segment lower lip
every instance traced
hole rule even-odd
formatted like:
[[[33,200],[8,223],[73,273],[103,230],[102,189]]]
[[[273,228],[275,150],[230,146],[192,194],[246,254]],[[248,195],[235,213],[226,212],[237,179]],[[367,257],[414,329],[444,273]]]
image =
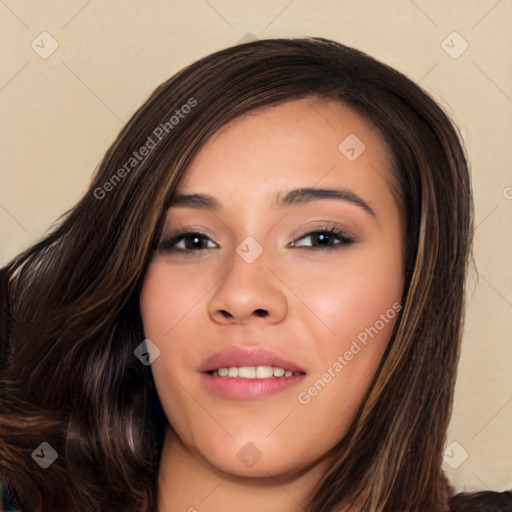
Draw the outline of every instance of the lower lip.
[[[255,400],[270,397],[297,385],[304,380],[305,375],[301,375],[288,377],[274,377],[261,379],[255,378],[255,379],[213,376],[208,373],[201,373],[203,385],[208,392],[220,397],[232,400]]]

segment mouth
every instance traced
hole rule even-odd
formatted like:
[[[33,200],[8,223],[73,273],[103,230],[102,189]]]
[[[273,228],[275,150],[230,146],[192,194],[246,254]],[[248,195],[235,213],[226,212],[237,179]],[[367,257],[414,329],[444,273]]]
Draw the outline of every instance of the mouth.
[[[306,374],[303,372],[293,372],[290,370],[280,367],[265,365],[258,365],[260,366],[224,367],[208,372],[209,375],[216,376],[223,378],[235,378],[254,379],[285,378]]]
[[[305,378],[306,372],[296,363],[282,357],[274,351],[260,347],[230,347],[216,353],[207,359],[198,370],[201,374],[204,388],[207,392],[217,397],[233,400],[250,400],[267,398],[298,384]]]

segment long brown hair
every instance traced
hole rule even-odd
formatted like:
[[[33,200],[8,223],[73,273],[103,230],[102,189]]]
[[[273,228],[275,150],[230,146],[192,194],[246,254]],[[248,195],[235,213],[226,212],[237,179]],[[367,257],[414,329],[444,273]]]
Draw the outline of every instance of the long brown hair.
[[[21,509],[33,511],[155,510],[157,473],[166,420],[155,392],[151,371],[132,354],[144,338],[138,302],[141,284],[162,226],[163,215],[178,182],[195,153],[215,131],[234,118],[255,109],[298,98],[312,96],[338,99],[354,107],[379,130],[392,155],[397,194],[406,224],[405,284],[402,310],[384,357],[350,430],[332,451],[338,457],[312,494],[307,512],[350,512],[442,511],[446,502],[440,463],[451,411],[464,312],[464,286],[472,238],[472,198],[467,161],[458,133],[444,112],[426,93],[403,75],[359,51],[323,38],[262,40],[225,49],[193,63],[159,86],[128,122],[103,158],[88,192],[48,236],[16,258],[3,269],[4,340],[0,423],[0,463]],[[48,442],[59,455],[50,467],[40,471],[30,454],[43,442]]]

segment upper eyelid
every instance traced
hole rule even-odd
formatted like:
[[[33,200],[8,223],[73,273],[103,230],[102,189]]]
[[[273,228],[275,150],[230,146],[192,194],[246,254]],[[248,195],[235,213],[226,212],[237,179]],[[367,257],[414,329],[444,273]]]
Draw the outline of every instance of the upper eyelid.
[[[340,231],[347,235],[354,235],[353,230],[344,222],[340,221],[316,219],[311,219],[304,225],[293,232],[298,233],[304,229],[306,230],[302,236],[318,231],[331,229]],[[178,235],[191,234],[200,234],[212,238],[214,238],[213,232],[208,229],[198,225],[185,225],[187,222],[176,222],[174,228],[168,228],[169,224],[163,228],[160,238],[163,239],[170,238]],[[293,234],[292,237],[298,236],[297,234]],[[232,234],[232,229],[228,229]]]
[[[296,239],[298,236],[302,237],[313,233],[332,230],[337,231],[347,236],[353,237],[354,235],[353,230],[351,229],[343,223],[331,221],[312,221],[320,224],[309,227],[301,228],[298,232],[302,231],[302,229],[307,229],[300,236],[298,233],[291,236]],[[160,238],[161,240],[173,238],[177,236],[181,236],[197,234],[210,238],[214,241],[214,235],[207,230],[201,227],[188,226],[186,227],[178,227],[168,233],[164,230]]]

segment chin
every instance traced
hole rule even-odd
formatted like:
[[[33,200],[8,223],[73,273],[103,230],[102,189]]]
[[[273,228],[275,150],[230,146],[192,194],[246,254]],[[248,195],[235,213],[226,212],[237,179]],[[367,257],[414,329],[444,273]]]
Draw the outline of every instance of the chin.
[[[292,474],[296,471],[297,465],[291,462],[288,464],[285,462],[276,463],[276,460],[268,460],[265,461],[263,457],[251,467],[247,466],[238,459],[236,454],[232,457],[227,457],[224,453],[222,458],[214,457],[206,459],[210,464],[220,471],[231,474],[231,477],[250,478],[263,478],[274,477],[280,475]],[[272,454],[272,458],[275,459],[277,457]]]
[[[264,440],[253,442],[245,438],[244,440],[232,440],[230,444],[222,443],[213,448],[211,444],[203,450],[199,446],[198,449],[202,456],[209,464],[222,472],[226,472],[238,477],[263,478],[271,476],[286,475],[292,476],[314,462],[313,460],[304,460],[299,450],[291,449],[271,443],[265,446]]]

